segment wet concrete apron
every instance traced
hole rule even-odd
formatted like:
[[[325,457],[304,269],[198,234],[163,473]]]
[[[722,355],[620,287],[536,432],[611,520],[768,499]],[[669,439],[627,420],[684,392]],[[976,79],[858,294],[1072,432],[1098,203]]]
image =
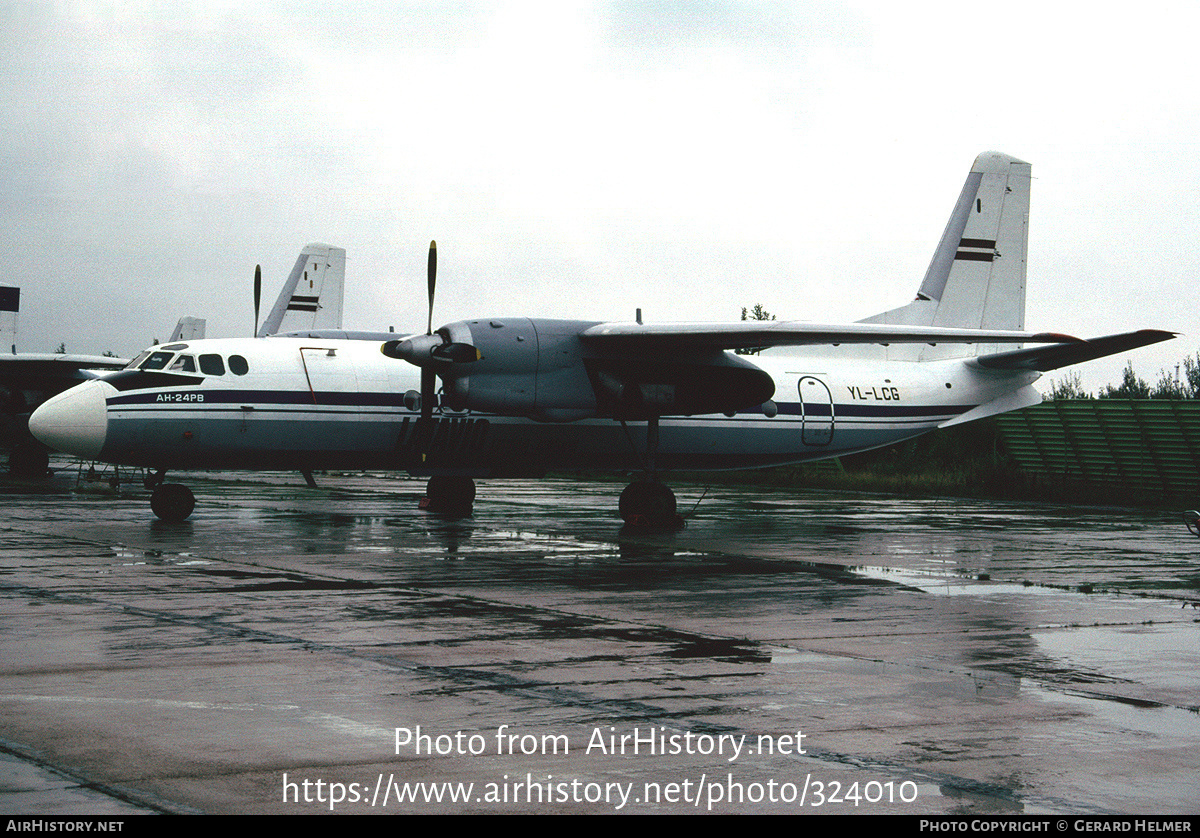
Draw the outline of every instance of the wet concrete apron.
[[[173,526],[153,522],[144,496],[73,495],[65,475],[48,484],[5,483],[0,510],[0,775],[0,808],[14,812],[621,812],[1190,813],[1197,810],[1200,727],[1197,653],[1200,543],[1171,511],[1092,510],[960,500],[921,500],[722,488],[708,492],[683,532],[659,535],[622,532],[614,511],[620,484],[552,481],[482,484],[473,516],[456,520],[416,511],[422,482],[363,476],[323,476],[314,491],[293,475],[189,479],[199,501],[193,520]],[[703,490],[678,488],[681,511],[689,512]]]

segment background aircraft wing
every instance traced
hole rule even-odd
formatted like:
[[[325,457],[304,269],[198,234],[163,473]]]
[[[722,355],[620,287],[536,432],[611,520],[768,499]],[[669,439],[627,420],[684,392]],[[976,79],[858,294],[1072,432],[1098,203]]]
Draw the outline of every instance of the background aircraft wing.
[[[825,324],[796,321],[740,321],[729,323],[665,323],[661,324],[603,323],[584,330],[579,336],[589,345],[606,349],[639,348],[732,350],[779,346],[914,343],[1033,343],[1074,344],[1080,340],[1063,334],[1018,331],[894,325],[873,323]]]
[[[15,355],[0,355],[0,383],[36,381],[81,381],[99,376],[88,371],[94,370],[106,372],[121,369],[129,363],[128,359],[103,356],[22,353]]]
[[[1175,337],[1176,333],[1160,330],[1146,329],[1133,332],[1104,336],[1086,340],[984,355],[974,359],[973,363],[988,369],[1007,370],[1026,370],[1043,372],[1126,351]]]

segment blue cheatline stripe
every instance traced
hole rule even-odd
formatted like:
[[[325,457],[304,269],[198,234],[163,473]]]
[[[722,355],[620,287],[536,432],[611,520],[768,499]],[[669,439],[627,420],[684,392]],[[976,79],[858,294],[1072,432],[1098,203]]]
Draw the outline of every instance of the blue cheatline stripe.
[[[920,417],[954,415],[959,415],[972,409],[978,405],[947,405],[915,406],[895,404],[866,404],[851,403],[834,405],[831,410],[838,420],[849,417]],[[800,416],[821,417],[830,417],[831,405],[820,404],[780,403],[778,407],[780,414]]]
[[[109,397],[107,403],[111,406],[150,404],[156,405],[169,403],[192,407],[205,404],[246,404],[301,405],[314,406],[314,395],[306,390],[265,391],[251,390],[194,390],[186,391],[174,390],[166,392],[147,392]],[[315,404],[321,406],[365,407],[404,406],[404,393],[327,392],[317,390]],[[183,394],[202,396],[202,401],[175,401],[174,396]],[[160,395],[168,398],[160,400]]]
[[[311,392],[296,390],[186,390],[182,389],[116,395],[107,400],[108,406],[116,408],[146,406],[176,410],[224,412],[232,405],[249,405],[294,406],[300,408],[404,408],[404,394],[393,392],[316,392],[316,402]],[[891,404],[838,404],[832,406],[832,417],[835,422],[868,422],[878,420],[909,423],[924,420],[957,416],[973,409],[977,405],[944,405],[922,406]],[[780,416],[815,419],[825,419],[831,417],[831,405],[802,405],[798,403],[780,403],[778,407]],[[734,418],[758,418],[762,415],[757,410],[739,412]],[[475,412],[461,415],[490,416],[495,414]],[[203,396],[202,400],[192,401],[189,396]],[[267,409],[263,412],[289,412]],[[666,417],[672,419],[701,417]]]

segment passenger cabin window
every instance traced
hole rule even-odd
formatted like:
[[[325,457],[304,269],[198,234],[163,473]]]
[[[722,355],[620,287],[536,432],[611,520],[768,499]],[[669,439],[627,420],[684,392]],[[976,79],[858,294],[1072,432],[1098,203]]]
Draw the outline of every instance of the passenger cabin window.
[[[231,355],[228,360],[228,367],[231,372],[236,375],[245,375],[248,371],[248,364],[245,358],[239,355]]]
[[[147,359],[138,368],[143,371],[154,371],[164,369],[175,355],[171,352],[157,351],[151,353]]]
[[[194,357],[190,355],[180,354],[170,368],[171,371],[194,373],[196,372],[196,366]]]
[[[216,354],[201,354],[199,358],[200,371],[206,375],[219,376],[224,375],[225,369],[223,360],[221,356]]]

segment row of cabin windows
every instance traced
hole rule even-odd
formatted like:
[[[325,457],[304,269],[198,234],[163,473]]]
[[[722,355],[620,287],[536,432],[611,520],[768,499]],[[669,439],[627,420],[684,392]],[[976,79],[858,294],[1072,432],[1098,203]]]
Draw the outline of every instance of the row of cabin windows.
[[[227,370],[236,375],[245,375],[249,368],[246,359],[239,355],[229,355],[227,364],[220,354],[203,354],[196,356],[184,353],[177,354],[170,351],[158,350],[144,352],[132,361],[126,368],[147,371],[156,371],[166,369],[172,372],[189,373],[199,373],[212,376],[223,376]]]

